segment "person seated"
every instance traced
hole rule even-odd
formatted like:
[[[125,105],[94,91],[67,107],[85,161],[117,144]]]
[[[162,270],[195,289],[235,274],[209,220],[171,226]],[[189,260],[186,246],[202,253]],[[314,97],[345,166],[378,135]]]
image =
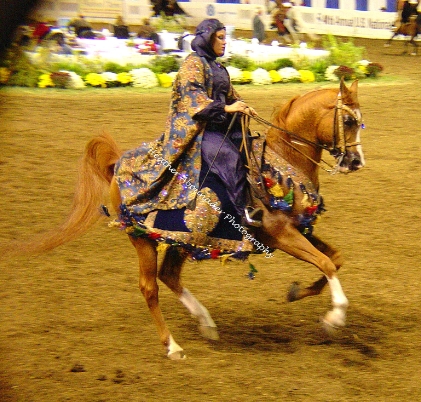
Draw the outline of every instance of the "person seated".
[[[153,144],[154,152],[150,151],[152,145],[147,145],[125,155],[116,166],[116,176],[126,177],[132,163],[139,169],[129,171],[136,179],[119,181],[120,190],[124,193],[136,194],[136,201],[130,200],[137,213],[144,214],[154,210],[194,210],[195,198],[207,178],[225,189],[227,202],[239,223],[248,226],[260,227],[263,209],[250,207],[248,191],[246,163],[244,153],[243,140],[249,142],[249,137],[244,138],[241,122],[241,114],[257,116],[257,112],[243,100],[233,87],[228,71],[217,59],[225,54],[226,34],[225,26],[218,19],[206,19],[197,26],[195,36],[191,44],[193,52],[187,56],[180,68],[174,83],[169,112],[165,131]],[[176,174],[169,175],[167,169],[168,165],[177,167]],[[189,185],[185,185],[180,178],[188,179]],[[169,163],[163,165],[162,160]]]
[[[71,55],[74,53],[73,52],[70,46],[66,43],[64,35],[60,33],[54,35],[55,45],[56,45],[54,49],[55,53],[65,55]]]
[[[118,38],[119,39],[128,39],[130,36],[128,27],[121,16],[118,16],[113,27],[114,31],[114,36]]]
[[[73,19],[75,20],[70,21],[69,25],[69,28],[73,28],[75,31],[76,36],[80,38],[90,39],[94,39],[95,35],[89,22],[86,21],[83,15],[80,15],[79,18]]]
[[[157,33],[155,28],[151,25],[150,20],[149,18],[145,18],[142,20],[142,24],[139,28],[138,34],[138,38],[150,40],[154,41],[155,44],[160,45],[159,36]]]

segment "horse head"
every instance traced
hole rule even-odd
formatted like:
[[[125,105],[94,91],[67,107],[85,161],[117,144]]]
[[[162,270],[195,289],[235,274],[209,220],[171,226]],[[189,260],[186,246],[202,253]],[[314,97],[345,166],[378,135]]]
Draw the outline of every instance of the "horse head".
[[[337,168],[338,172],[346,173],[358,170],[364,166],[365,162],[360,139],[360,131],[364,127],[357,95],[357,89],[358,81],[354,81],[350,88],[347,88],[343,80],[341,80],[340,91],[338,94],[335,107],[335,114],[333,140],[332,146],[330,153],[336,158]]]
[[[349,88],[345,84],[343,78],[340,83],[339,91],[333,89],[321,90],[318,99],[314,98],[313,102],[314,118],[314,136],[313,141],[321,148],[329,152],[335,159],[335,165],[334,172],[346,173],[358,170],[364,166],[365,162],[360,139],[360,132],[363,127],[362,116],[358,100],[357,91],[358,81],[354,81]]]
[[[315,167],[320,164],[323,150],[328,151],[335,159],[335,166],[332,171],[346,173],[358,170],[364,166],[365,162],[360,140],[360,133],[363,126],[357,91],[358,81],[354,81],[348,89],[342,78],[339,90],[331,88],[311,91],[301,96],[295,97],[274,112],[275,118],[267,134],[268,143],[277,150],[294,166],[299,166],[314,180]]]

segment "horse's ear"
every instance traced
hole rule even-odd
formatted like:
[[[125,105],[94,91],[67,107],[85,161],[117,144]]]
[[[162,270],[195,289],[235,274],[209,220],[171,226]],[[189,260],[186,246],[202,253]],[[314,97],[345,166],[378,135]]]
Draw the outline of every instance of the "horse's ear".
[[[340,86],[340,91],[342,95],[343,98],[351,97],[348,99],[351,100],[356,101],[357,97],[357,94],[358,80],[354,81],[349,88],[347,88],[343,77],[341,77]]]
[[[340,92],[343,93],[347,90],[345,83],[344,77],[342,76],[340,80]]]
[[[350,92],[354,92],[352,93],[357,94],[358,84],[358,80],[355,80],[352,84],[350,88],[349,87]]]

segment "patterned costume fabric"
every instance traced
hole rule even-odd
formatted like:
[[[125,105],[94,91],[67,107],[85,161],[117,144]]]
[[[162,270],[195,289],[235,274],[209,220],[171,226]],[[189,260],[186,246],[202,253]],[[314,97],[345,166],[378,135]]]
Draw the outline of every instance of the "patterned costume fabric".
[[[225,28],[218,20],[208,19],[199,24],[192,45],[194,52],[185,59],[174,82],[171,102],[164,133],[155,141],[142,144],[139,148],[126,152],[115,165],[115,177],[119,186],[122,201],[120,219],[115,224],[132,236],[150,238],[161,244],[183,247],[189,251],[194,259],[214,258],[229,255],[242,259],[254,250],[253,237],[238,223],[245,208],[246,172],[238,149],[242,136],[240,118],[224,111],[225,106],[241,99],[232,85],[226,68],[218,63],[212,45],[212,34]]]
[[[193,40],[192,47],[197,47],[197,52],[188,56],[181,67],[173,86],[171,104],[164,132],[155,142],[142,144],[139,148],[126,152],[115,166],[115,174],[120,190],[123,204],[135,215],[144,214],[154,210],[166,210],[184,208],[195,196],[195,192],[199,187],[199,177],[201,169],[201,145],[207,119],[217,123],[227,119],[226,114],[223,109],[225,104],[233,103],[240,98],[232,86],[227,72],[227,89],[222,95],[217,81],[215,92],[214,75],[211,65],[215,67],[215,56],[209,45],[211,34],[220,27],[217,20],[204,20],[208,22],[203,32]],[[224,98],[223,100],[216,98],[213,92]],[[200,116],[208,110],[207,116]],[[204,28],[199,24],[198,30]],[[226,69],[218,64],[221,69]]]

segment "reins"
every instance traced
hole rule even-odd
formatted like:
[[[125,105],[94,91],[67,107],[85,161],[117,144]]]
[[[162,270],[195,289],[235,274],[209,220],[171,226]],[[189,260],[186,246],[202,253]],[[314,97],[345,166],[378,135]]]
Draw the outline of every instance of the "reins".
[[[327,145],[314,142],[300,136],[293,132],[278,126],[259,116],[252,116],[244,114],[242,118],[243,132],[243,143],[245,143],[244,131],[247,131],[250,119],[252,118],[259,123],[283,132],[293,138],[296,139],[305,144],[328,151],[332,155],[337,159],[336,165],[334,166],[322,159],[320,160],[331,169],[326,169],[323,164],[314,160],[281,136],[282,141],[291,148],[302,155],[316,165],[327,172],[332,174],[336,173],[346,151],[346,148],[353,146],[359,145],[362,143],[356,141],[351,143],[346,142],[344,129],[343,126],[343,110],[347,111],[357,122],[358,125],[361,125],[361,119],[353,110],[346,105],[343,104],[341,92],[339,92],[337,98],[337,102],[335,106],[335,112],[333,122],[333,136],[332,147],[328,147]],[[246,145],[246,157],[249,165],[249,157]]]

